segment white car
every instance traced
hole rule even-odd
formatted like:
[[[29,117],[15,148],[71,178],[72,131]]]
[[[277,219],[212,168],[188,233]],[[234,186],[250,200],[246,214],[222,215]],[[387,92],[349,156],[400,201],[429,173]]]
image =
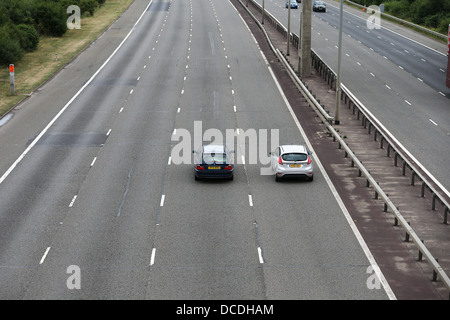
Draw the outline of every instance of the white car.
[[[302,145],[281,145],[274,150],[275,151],[269,153],[271,160],[271,167],[272,171],[275,175],[275,180],[277,181],[288,176],[291,177],[301,177],[306,178],[310,181],[312,181],[314,176],[314,168],[311,157],[312,152],[308,151],[306,147]]]

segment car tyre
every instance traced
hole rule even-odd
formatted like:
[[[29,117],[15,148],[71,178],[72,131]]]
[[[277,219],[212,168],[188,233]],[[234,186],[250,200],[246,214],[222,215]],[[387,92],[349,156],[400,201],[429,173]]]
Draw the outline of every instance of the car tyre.
[[[310,176],[308,180],[311,182],[312,180],[313,182],[314,176],[311,176],[311,178]]]
[[[197,181],[201,179],[196,175],[194,175],[195,181]]]

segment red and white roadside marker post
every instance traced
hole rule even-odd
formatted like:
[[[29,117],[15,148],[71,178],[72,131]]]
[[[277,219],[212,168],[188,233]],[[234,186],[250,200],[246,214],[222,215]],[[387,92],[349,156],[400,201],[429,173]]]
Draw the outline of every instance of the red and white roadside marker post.
[[[14,64],[10,64],[9,66],[10,76],[10,91],[11,95],[15,95],[15,88],[14,71]]]

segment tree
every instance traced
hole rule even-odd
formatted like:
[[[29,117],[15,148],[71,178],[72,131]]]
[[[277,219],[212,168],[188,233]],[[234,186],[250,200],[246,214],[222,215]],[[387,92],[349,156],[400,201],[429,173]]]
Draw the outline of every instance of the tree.
[[[5,25],[0,27],[0,64],[5,65],[17,63],[23,57],[24,51],[21,47],[18,39],[13,38],[11,35],[14,32],[11,32],[9,25]]]
[[[66,19],[67,21],[67,15],[65,9],[55,3],[42,1],[37,4],[36,9],[36,15],[35,19],[37,23],[37,27],[39,32],[44,35],[53,36],[62,36],[67,30]]]

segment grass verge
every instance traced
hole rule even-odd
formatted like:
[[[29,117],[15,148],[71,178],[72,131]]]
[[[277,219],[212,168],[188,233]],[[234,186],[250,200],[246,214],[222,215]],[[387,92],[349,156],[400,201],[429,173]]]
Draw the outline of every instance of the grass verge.
[[[96,10],[93,16],[83,16],[81,19],[81,29],[68,30],[62,37],[41,37],[37,50],[33,52],[25,54],[23,58],[19,63],[15,64],[15,95],[11,95],[10,90],[10,80],[9,67],[3,67],[0,71],[0,118],[2,117],[17,104],[32,93],[37,88],[51,77],[78,54],[88,46],[112,24],[131,4],[135,0],[106,0],[105,4]]]

